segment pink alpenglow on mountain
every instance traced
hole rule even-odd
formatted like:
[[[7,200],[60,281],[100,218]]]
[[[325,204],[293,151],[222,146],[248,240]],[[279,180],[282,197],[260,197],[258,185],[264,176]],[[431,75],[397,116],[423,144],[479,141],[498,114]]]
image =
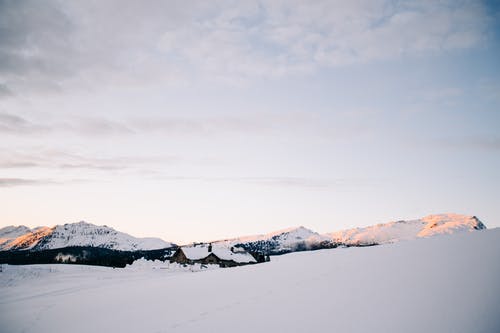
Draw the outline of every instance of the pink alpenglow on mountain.
[[[166,242],[158,238],[137,238],[125,233],[117,231],[112,228],[105,226],[97,226],[89,223],[81,222],[61,225],[57,225],[53,227],[39,227],[32,229],[22,226],[16,227],[10,226],[0,229],[0,250],[44,250],[68,247],[71,246],[85,246],[98,247],[116,250],[128,251],[141,250],[149,250],[165,248],[172,246],[172,243]]]
[[[455,214],[438,214],[434,215],[430,215],[420,219],[404,221],[398,221],[361,228],[357,228],[339,231],[327,234],[333,241],[349,245],[360,245],[381,244],[414,239],[439,235],[465,232],[486,229],[486,227],[477,217]]]

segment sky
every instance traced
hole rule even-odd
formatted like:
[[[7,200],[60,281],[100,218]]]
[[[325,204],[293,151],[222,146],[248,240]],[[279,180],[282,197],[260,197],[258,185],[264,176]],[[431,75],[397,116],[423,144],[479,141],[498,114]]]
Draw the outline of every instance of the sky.
[[[321,1],[51,1],[0,1],[0,225],[50,226],[83,220],[140,236],[154,236],[179,243],[263,233],[299,225],[323,232],[450,212],[477,216],[489,227],[500,227],[500,8],[497,1],[395,1],[391,0]]]

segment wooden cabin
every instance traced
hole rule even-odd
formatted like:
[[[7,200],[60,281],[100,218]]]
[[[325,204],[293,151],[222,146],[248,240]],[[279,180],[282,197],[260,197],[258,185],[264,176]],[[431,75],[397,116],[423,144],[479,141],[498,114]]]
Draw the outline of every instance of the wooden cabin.
[[[178,248],[174,254],[170,258],[170,263],[191,264],[199,263],[202,264],[217,264],[223,267],[232,267],[242,265],[255,263],[257,262],[254,257],[243,249],[239,248],[237,250],[223,246],[213,246],[210,244],[194,244],[192,245]]]

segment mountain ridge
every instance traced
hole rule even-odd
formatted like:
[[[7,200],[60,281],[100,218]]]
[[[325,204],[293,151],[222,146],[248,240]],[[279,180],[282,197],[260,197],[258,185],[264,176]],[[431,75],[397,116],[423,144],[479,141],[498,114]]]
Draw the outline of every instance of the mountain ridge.
[[[485,225],[475,216],[463,215],[451,213],[433,214],[419,219],[394,221],[365,227],[346,229],[334,232],[320,234],[302,226],[284,229],[280,231],[267,234],[242,237],[218,241],[233,246],[240,246],[249,251],[273,254],[280,254],[292,252],[328,248],[334,248],[340,246],[369,246],[430,237],[441,235],[486,229]]]
[[[165,241],[159,238],[148,237],[142,238],[138,238],[116,230],[105,225],[99,226],[82,221],[74,223],[68,223],[51,227],[38,227],[31,229],[25,226],[10,226],[0,229],[0,250],[30,250],[34,251],[61,248],[75,246],[87,246],[104,248],[114,250],[130,251],[139,250],[151,250],[171,247],[173,243]],[[18,235],[22,230],[27,230],[25,234]]]
[[[444,214],[432,214],[419,219],[394,221],[386,223],[382,223],[366,227],[346,229],[326,234],[329,238],[336,242],[352,246],[355,245],[363,245],[393,243],[399,241],[410,240],[435,236],[442,234],[447,234],[477,230],[486,229],[486,226],[475,216],[463,215],[450,213]]]
[[[329,233],[320,234],[303,226],[292,227],[264,234],[245,236],[209,242],[225,246],[240,246],[249,251],[270,254],[281,254],[291,252],[343,246],[368,246],[429,237],[440,235],[486,229],[485,225],[475,216],[462,215],[450,213],[429,215],[419,219],[394,221],[365,227],[346,229]],[[153,237],[138,238],[106,226],[98,226],[82,221],[50,227],[38,227],[31,229],[25,226],[8,226],[0,229],[0,251],[13,250],[27,250],[36,251],[76,246],[86,246],[128,251],[143,250],[151,250],[171,247],[176,245]]]

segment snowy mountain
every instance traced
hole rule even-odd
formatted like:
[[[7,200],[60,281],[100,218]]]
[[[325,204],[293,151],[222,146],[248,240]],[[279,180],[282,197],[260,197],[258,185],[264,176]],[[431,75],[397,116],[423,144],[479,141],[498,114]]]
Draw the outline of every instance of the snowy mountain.
[[[398,221],[361,228],[357,228],[339,231],[324,235],[336,243],[351,246],[357,246],[390,243],[401,241],[434,236],[442,234],[448,234],[472,231],[477,230],[486,229],[486,227],[476,216],[470,216],[454,214],[438,214],[434,215],[430,215],[420,219],[404,221]]]
[[[212,242],[219,245],[229,247],[238,245],[251,252],[259,252],[269,254],[281,254],[291,252],[343,246],[362,246],[389,243],[438,235],[472,231],[486,228],[482,222],[474,216],[470,216],[454,214],[437,214],[414,220],[392,222],[361,228],[349,229],[321,235],[302,226],[278,231],[266,234],[242,237]],[[32,229],[22,226],[10,226],[0,229],[0,250],[44,250],[75,246],[87,246],[126,251],[160,249],[174,245],[157,238],[136,238],[106,226],[97,226],[84,222],[72,223],[53,227],[39,227]]]
[[[0,250],[44,250],[61,248],[75,246],[87,246],[126,251],[143,250],[150,250],[170,247],[174,244],[162,240],[158,238],[137,238],[125,233],[119,232],[107,226],[98,226],[88,223],[82,222],[59,225],[52,227],[38,227],[33,229],[23,226],[10,226],[0,229]]]
[[[216,243],[224,243],[229,246],[238,245],[252,252],[261,252],[271,254],[281,254],[290,252],[347,246],[364,246],[382,244],[433,236],[443,234],[450,234],[485,229],[485,225],[476,217],[456,214],[437,214],[414,220],[392,222],[361,228],[350,229],[324,234],[319,234],[302,226],[278,231],[267,234],[243,237],[220,241]]]
[[[322,248],[327,248],[336,247],[332,243],[330,239],[302,226],[293,228],[276,231],[268,234],[249,236],[215,242],[225,244],[228,246],[237,245],[242,247],[251,252],[262,252],[268,254],[278,254]]]
[[[1,229],[0,230],[0,249],[4,249],[2,248],[7,245],[10,241],[30,232],[31,232],[31,229],[25,226],[8,226]]]

